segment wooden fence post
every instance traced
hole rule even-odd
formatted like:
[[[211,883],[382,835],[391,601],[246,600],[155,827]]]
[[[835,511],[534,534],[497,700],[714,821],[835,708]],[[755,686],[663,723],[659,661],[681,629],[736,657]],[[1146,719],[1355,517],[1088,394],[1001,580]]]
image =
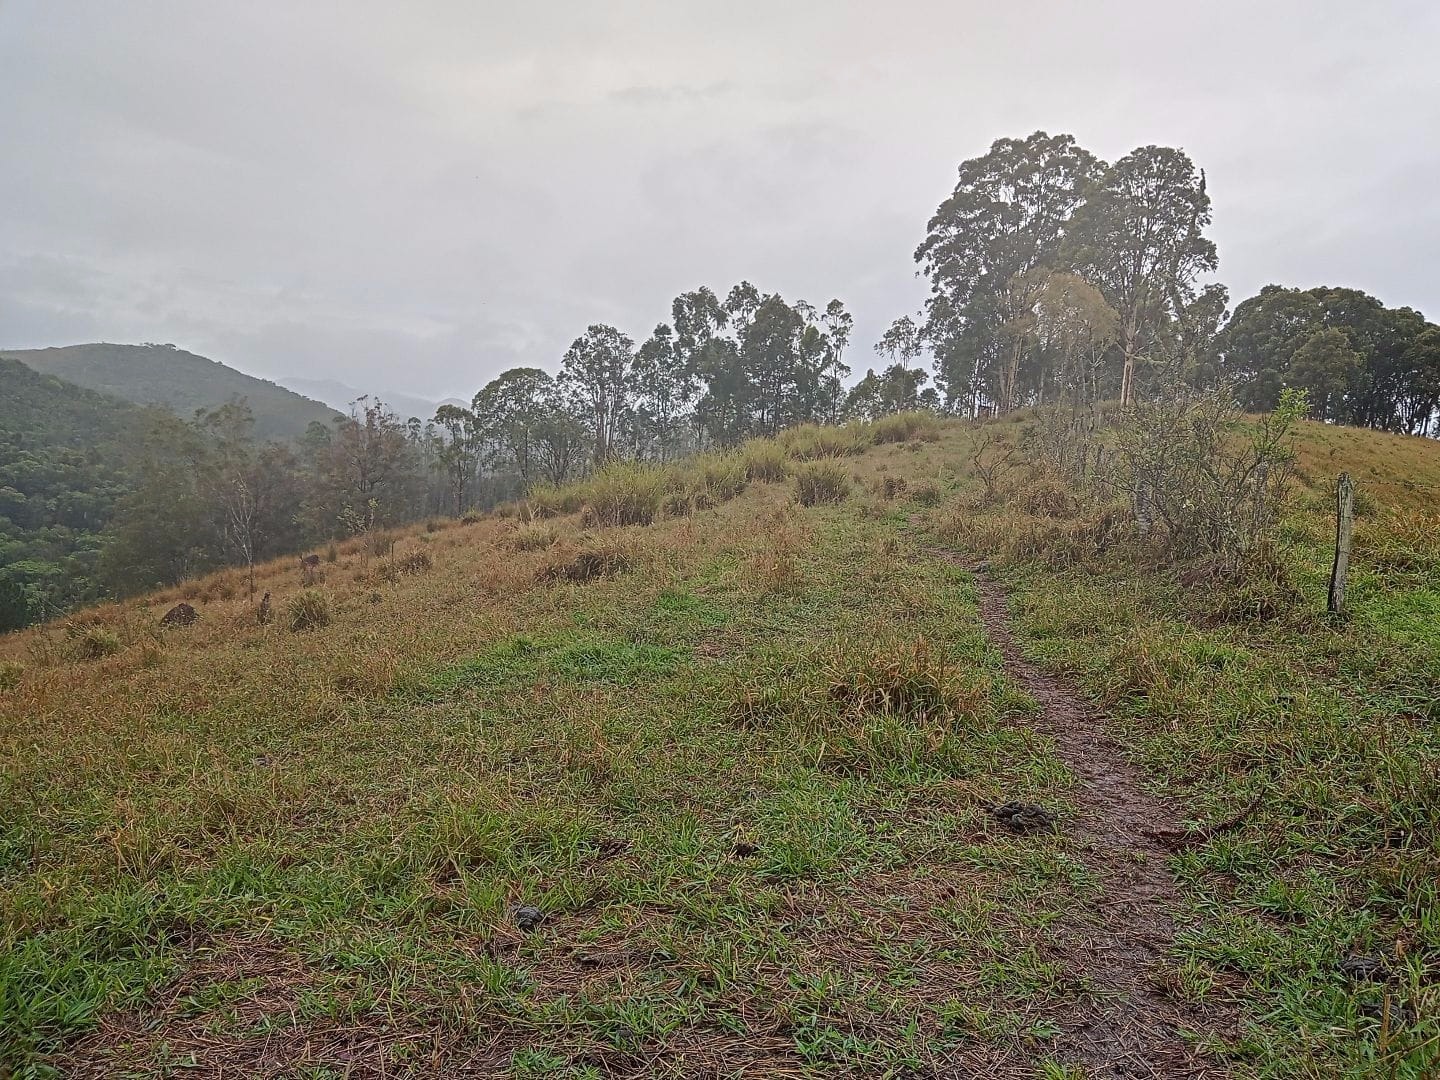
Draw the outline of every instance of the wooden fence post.
[[[1336,615],[1344,615],[1346,584],[1350,554],[1353,519],[1354,485],[1348,473],[1341,473],[1337,485],[1337,510],[1335,550],[1327,606],[1330,613]]]

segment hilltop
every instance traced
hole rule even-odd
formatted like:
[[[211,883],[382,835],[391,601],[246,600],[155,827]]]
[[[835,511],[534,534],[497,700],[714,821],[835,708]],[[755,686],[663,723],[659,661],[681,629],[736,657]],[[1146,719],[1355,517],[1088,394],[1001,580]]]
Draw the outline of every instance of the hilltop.
[[[1039,422],[1023,412],[983,426],[914,415],[837,428],[805,427],[670,467],[621,465],[490,514],[365,536],[257,570],[269,621],[235,570],[0,639],[0,752],[11,765],[0,799],[4,948],[0,965],[0,1060],[85,1078],[186,1066],[201,1075],[810,1076],[1112,1076],[1123,1060],[1160,1075],[1429,1076],[1440,1063],[1439,793],[1440,557],[1433,498],[1440,442],[1300,423],[1298,492],[1252,572],[1223,578],[1206,559],[1172,559],[1128,528],[1123,502],[1092,502],[1012,452]],[[1323,611],[1334,478],[1342,468],[1362,477],[1350,615],[1339,622]],[[197,608],[194,625],[161,628],[160,617],[181,601]]]
[[[246,398],[255,417],[256,435],[263,439],[288,439],[300,437],[312,421],[328,425],[338,413],[332,408],[273,383],[244,374],[221,363],[169,345],[131,345],[99,343],[41,349],[0,351],[0,356],[20,361],[33,369],[138,405],[165,405],[186,419],[200,409],[214,409],[237,397]]]

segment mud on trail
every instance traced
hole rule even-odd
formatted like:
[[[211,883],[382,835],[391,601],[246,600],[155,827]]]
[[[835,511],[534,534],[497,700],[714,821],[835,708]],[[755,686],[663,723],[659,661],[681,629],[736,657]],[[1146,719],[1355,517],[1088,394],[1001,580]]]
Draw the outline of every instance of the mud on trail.
[[[1173,845],[1189,836],[1174,809],[1144,789],[1140,773],[1106,734],[1104,718],[1073,690],[1023,657],[1013,634],[1004,588],[974,569],[980,600],[980,614],[988,636],[1002,656],[1007,674],[1040,703],[1040,713],[1031,726],[1054,739],[1057,754],[1079,781],[1072,797],[1077,812],[1058,826],[1079,844],[1082,861],[1096,877],[1101,892],[1096,915],[1082,923],[1059,927],[1055,945],[1071,969],[1090,980],[1091,996],[1064,1005],[1056,1018],[1063,1031],[1054,1047],[1060,1060],[1083,1065],[1089,1078],[1211,1078],[1229,1074],[1223,1063],[1202,1054],[1182,1032],[1220,1035],[1233,1028],[1233,1019],[1180,1004],[1165,988],[1164,961],[1175,940],[1174,914],[1180,899],[1165,861]]]

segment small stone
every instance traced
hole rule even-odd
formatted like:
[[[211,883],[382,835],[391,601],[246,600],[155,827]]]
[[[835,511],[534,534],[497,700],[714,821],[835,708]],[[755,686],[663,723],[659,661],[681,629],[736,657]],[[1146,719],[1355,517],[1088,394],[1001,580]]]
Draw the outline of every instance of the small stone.
[[[735,844],[732,850],[733,857],[742,858],[752,856],[758,853],[759,850],[758,846],[752,843],[742,841]]]
[[[523,905],[514,910],[514,920],[517,927],[524,932],[531,932],[537,929],[544,920],[544,916],[538,907],[528,905]]]
[[[1057,823],[1055,816],[1041,807],[1033,804],[1011,801],[996,807],[991,811],[994,817],[1011,830],[1024,833],[1053,830]]]

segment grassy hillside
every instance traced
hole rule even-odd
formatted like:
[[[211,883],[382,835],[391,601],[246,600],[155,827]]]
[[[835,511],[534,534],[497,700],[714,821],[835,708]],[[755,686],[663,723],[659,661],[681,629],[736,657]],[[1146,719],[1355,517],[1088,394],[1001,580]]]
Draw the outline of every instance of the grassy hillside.
[[[273,616],[267,623],[235,571],[0,640],[0,926],[0,1062],[64,1074],[652,1076],[1111,1076],[1125,1055],[1157,1075],[1424,1077],[1440,1069],[1440,619],[1435,506],[1416,482],[1440,467],[1440,444],[1402,439],[1382,453],[1314,424],[1302,431],[1304,483],[1276,555],[1284,581],[1215,585],[1103,537],[1100,519],[1019,470],[988,500],[974,471],[977,427],[901,418],[868,429],[808,430],[666,471],[614,468],[578,489],[543,492],[517,516],[446,522],[325,551],[317,571],[284,559],[261,569]],[[1352,618],[1337,624],[1323,615],[1327,488],[1341,467],[1363,475]],[[195,625],[162,629],[158,618],[182,598],[199,610]],[[1042,808],[1029,831],[1002,807],[1013,800]],[[1024,432],[1023,418],[984,427],[1008,443]]]
[[[99,552],[99,534],[110,518],[116,500],[130,487],[129,459],[144,427],[144,409],[41,373],[15,360],[0,357],[0,632],[28,623],[34,613],[60,611],[73,603],[94,599],[93,568]]]
[[[141,405],[167,405],[183,418],[190,418],[197,409],[218,407],[233,397],[245,397],[255,415],[257,436],[263,439],[297,438],[313,420],[328,424],[337,413],[331,408],[265,380],[254,378],[220,363],[167,345],[86,344],[67,347],[0,352],[0,356],[20,360],[37,371]]]

